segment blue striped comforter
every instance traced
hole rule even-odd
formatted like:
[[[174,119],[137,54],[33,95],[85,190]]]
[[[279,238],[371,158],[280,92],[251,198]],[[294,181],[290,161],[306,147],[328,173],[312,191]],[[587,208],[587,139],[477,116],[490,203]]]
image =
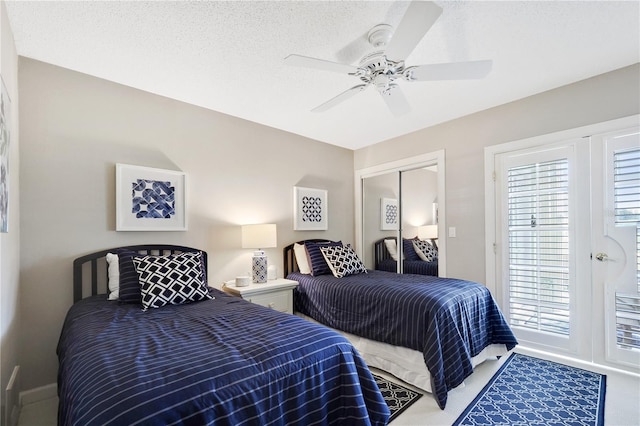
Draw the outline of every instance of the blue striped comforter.
[[[438,276],[438,260],[429,262],[420,260],[403,260],[403,272],[409,274],[414,274]],[[386,259],[379,262],[376,269],[389,272],[396,272],[397,268],[396,262],[392,259]]]
[[[469,281],[410,274],[399,274],[371,270],[366,274],[358,274],[339,279],[331,275],[311,276],[298,273],[289,274],[288,278],[296,280],[300,283],[295,292],[295,309],[327,326],[373,340],[417,350],[424,354],[425,363],[432,377],[432,391],[440,407],[444,410],[448,391],[461,384],[473,371],[471,358],[477,355],[489,344],[505,344],[509,350],[518,343],[486,286]]]
[[[383,425],[388,421],[389,410],[364,362],[349,342],[337,333],[324,327],[229,296],[213,289],[216,299],[177,306],[168,306],[143,312],[139,305],[105,301],[105,296],[95,296],[76,303],[68,312],[58,345],[59,367],[58,387],[59,399],[59,425],[93,425],[100,424],[129,425],[193,425],[344,424]]]

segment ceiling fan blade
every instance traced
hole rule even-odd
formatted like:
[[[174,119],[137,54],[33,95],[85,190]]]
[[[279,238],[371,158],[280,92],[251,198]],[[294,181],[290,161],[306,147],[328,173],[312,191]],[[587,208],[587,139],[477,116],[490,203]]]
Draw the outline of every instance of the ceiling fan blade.
[[[311,68],[327,71],[342,73],[353,74],[358,70],[356,67],[346,64],[339,63],[295,54],[290,54],[283,60],[287,65]]]
[[[484,78],[492,69],[492,60],[481,60],[479,61],[474,61],[421,65],[408,67],[403,74],[406,80],[411,81],[455,80],[474,79]]]
[[[312,112],[323,112],[354,96],[355,95],[366,88],[369,85],[365,84],[361,84],[353,87],[343,92],[326,102],[313,109]]]
[[[385,90],[380,92],[380,93],[388,107],[393,114],[398,117],[407,114],[411,109],[411,108],[404,94],[401,90],[399,86],[392,84]]]
[[[409,6],[406,12],[388,44],[385,51],[387,59],[398,62],[406,59],[428,31],[442,14],[442,8],[432,2],[428,1],[414,0]]]

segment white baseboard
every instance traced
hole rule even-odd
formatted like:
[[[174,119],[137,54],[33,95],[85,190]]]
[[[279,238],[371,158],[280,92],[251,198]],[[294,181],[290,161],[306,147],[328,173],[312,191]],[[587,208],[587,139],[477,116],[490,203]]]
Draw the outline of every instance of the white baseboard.
[[[24,405],[34,403],[53,398],[57,398],[57,383],[47,385],[32,389],[26,391],[20,392],[20,402],[21,406]]]
[[[13,370],[5,391],[4,410],[4,421],[6,426],[13,426],[18,425],[20,408],[19,396],[20,390],[20,368],[17,364]]]

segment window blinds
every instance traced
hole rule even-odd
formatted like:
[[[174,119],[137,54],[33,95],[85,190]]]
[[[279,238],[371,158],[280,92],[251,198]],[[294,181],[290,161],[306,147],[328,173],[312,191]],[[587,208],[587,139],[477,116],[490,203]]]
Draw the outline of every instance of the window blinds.
[[[569,163],[567,159],[556,160],[515,167],[508,170],[508,212],[509,297],[509,304],[511,325],[562,335],[569,335],[569,288],[570,284],[569,265]]]
[[[615,152],[613,160],[614,182],[614,216],[615,226],[636,226],[636,261],[637,295],[616,293],[616,338],[618,347],[623,349],[640,350],[640,149]]]

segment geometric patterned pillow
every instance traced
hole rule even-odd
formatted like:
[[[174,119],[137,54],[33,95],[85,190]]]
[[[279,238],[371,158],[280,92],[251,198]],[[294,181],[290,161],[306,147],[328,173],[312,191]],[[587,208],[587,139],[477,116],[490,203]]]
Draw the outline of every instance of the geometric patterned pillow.
[[[118,299],[120,303],[134,303],[141,304],[141,284],[139,280],[139,276],[133,261],[134,258],[142,258],[146,256],[135,251],[120,248],[115,251],[118,256],[119,270],[119,292]],[[202,279],[205,285],[207,284],[206,270],[206,266],[204,261],[204,257],[201,256],[202,262]],[[157,257],[168,255],[155,255]],[[200,251],[196,253],[202,253]]]
[[[180,304],[212,298],[203,279],[201,253],[184,253],[166,256],[152,256],[136,257],[132,259],[139,277],[141,288],[143,310],[150,308],[158,308],[170,304]]]
[[[345,246],[337,246],[319,247],[331,271],[336,278],[341,278],[345,276],[362,273],[367,273],[366,268],[353,250],[349,244]]]
[[[420,240],[413,240],[413,245],[416,253],[422,260],[430,262],[435,260],[438,256],[438,252],[429,242]]]

